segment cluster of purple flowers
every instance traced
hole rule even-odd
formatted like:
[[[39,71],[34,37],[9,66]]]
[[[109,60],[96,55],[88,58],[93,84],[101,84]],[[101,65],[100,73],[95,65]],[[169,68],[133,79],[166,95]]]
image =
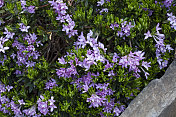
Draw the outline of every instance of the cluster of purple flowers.
[[[176,31],[176,17],[171,13],[167,13],[168,19],[166,20],[170,21],[171,27],[172,29],[173,27]]]
[[[125,36],[129,36],[130,34],[130,29],[134,27],[135,26],[131,24],[131,23],[130,21],[127,25],[127,21],[125,21],[123,22],[121,24],[121,28],[120,26],[121,30],[122,31],[117,31],[117,35],[121,37],[123,37],[124,40],[125,38]],[[110,28],[114,30],[115,26],[117,29],[119,26],[119,24],[115,23],[113,24],[112,25],[111,23]],[[123,19],[121,20],[123,21]]]
[[[75,78],[73,82],[70,83],[72,84],[76,84],[76,85],[80,92],[81,90],[82,89],[83,89],[82,93],[83,93],[87,92],[90,87],[94,87],[95,84],[93,83],[91,75],[92,76],[96,76],[94,77],[98,76],[90,72],[88,72],[87,75],[84,75],[80,78],[75,79],[77,78]]]
[[[102,6],[105,2],[105,1],[103,0],[101,0],[97,2],[97,6]],[[100,13],[101,16],[102,12],[108,12],[108,9],[106,8],[102,8],[104,9],[101,9],[99,13]],[[110,0],[106,0],[107,3],[108,2],[110,2]]]
[[[106,59],[105,59],[103,55],[100,54],[100,52],[99,48],[101,48],[105,53],[107,49],[108,48],[104,48],[104,44],[100,43],[102,42],[97,42],[98,36],[95,38],[97,39],[95,39],[91,37],[93,34],[93,33],[90,29],[90,31],[87,35],[87,41],[83,35],[83,33],[80,33],[82,34],[78,37],[78,41],[73,44],[78,48],[83,48],[88,44],[94,49],[92,50],[89,49],[87,52],[86,57],[83,61],[82,63],[82,67],[86,68],[86,72],[90,67],[90,66],[94,64],[96,65],[96,62],[99,61],[104,63]]]
[[[57,70],[56,74],[60,77],[59,78],[61,77],[68,78],[72,76],[72,75],[76,75],[77,73],[77,71],[74,65],[72,63],[70,68],[63,68],[57,69]]]
[[[156,52],[157,61],[159,64],[159,68],[161,69],[165,67],[167,67],[168,61],[169,60],[163,60],[161,57],[162,54],[166,53],[167,49],[169,52],[174,49],[169,46],[171,45],[165,45],[164,43],[165,35],[160,33],[159,30],[163,29],[159,27],[159,22],[156,27],[156,33],[155,35],[151,35],[149,30],[147,33],[144,33],[145,37],[145,39],[148,39],[148,37],[153,37],[156,43],[155,48],[156,46],[156,50],[155,54]]]
[[[172,5],[173,0],[167,0],[163,1],[164,6],[168,8]]]
[[[35,13],[35,6],[32,6],[32,5],[28,7],[26,7],[26,1],[24,0],[20,0],[23,11],[23,12],[26,11],[30,13]]]
[[[16,39],[15,39],[13,44],[12,45],[12,46],[17,48],[18,49],[17,54],[13,53],[13,56],[10,56],[14,59],[16,55],[17,57],[17,62],[18,66],[19,66],[23,65],[22,64],[27,66],[25,67],[33,67],[35,64],[36,63],[27,59],[31,57],[34,59],[38,59],[39,55],[40,56],[39,52],[35,50],[34,44],[40,44],[40,42],[36,42],[36,43],[35,42],[37,38],[35,34],[34,33],[32,34],[28,34],[30,35],[26,34],[26,35],[23,39],[25,42],[26,40],[28,44],[27,47],[25,45],[21,43]]]
[[[139,51],[132,53],[131,51],[130,54],[122,57],[120,58],[119,65],[121,65],[123,67],[128,68],[129,65],[129,71],[133,71],[134,73],[133,75],[138,78],[140,77],[139,72],[141,72],[139,68],[137,67],[140,65],[140,61],[144,59],[146,57],[142,57],[144,56],[144,52],[140,51]],[[145,67],[148,71],[148,67],[152,67],[148,64],[150,64],[150,61],[149,63],[142,61],[142,66]],[[147,75],[149,75],[149,74],[143,70],[145,74],[145,75],[147,79]]]
[[[14,104],[14,101],[10,101],[10,99],[6,97],[3,93],[8,91],[8,92],[14,87],[12,86],[8,86],[10,85],[6,86],[4,84],[0,83],[0,111],[4,112],[2,113],[6,113],[10,114],[10,111],[6,108],[9,108],[10,107],[14,113],[14,114],[18,115],[22,113],[21,112],[19,108],[19,106]]]
[[[108,96],[113,95],[114,91],[111,90],[113,89],[108,88],[108,83],[101,84],[101,83],[96,84],[98,83],[93,82],[93,78],[91,77],[95,77],[95,78],[99,76],[99,72],[96,74],[89,72],[85,75],[79,78],[74,74],[71,75],[73,76],[67,75],[67,68],[61,68],[56,72],[59,77],[66,77],[68,76],[73,78],[75,80],[70,84],[75,84],[79,90],[80,91],[83,93],[89,92],[88,91],[90,87],[91,89],[91,87],[96,89],[96,93],[92,94],[90,98],[87,98],[87,102],[89,102],[91,103],[89,107],[94,107],[104,106],[104,107],[102,111],[111,113],[111,110],[115,109],[114,110],[114,111],[116,114],[117,115],[121,113],[123,111],[117,111],[117,107],[114,108],[114,100],[111,100],[109,103],[107,99],[106,100],[106,96]],[[106,62],[106,64],[104,68],[104,71],[109,71],[108,77],[109,76],[114,76],[113,70],[109,70],[114,66],[114,63],[110,63],[107,59],[105,59],[103,55],[100,54],[100,49],[101,49],[105,52],[107,50],[102,43],[97,41],[98,37],[98,35],[96,38],[92,38],[93,34],[94,33],[90,30],[91,31],[87,34],[87,38],[84,37],[83,33],[82,31],[80,36],[78,36],[78,41],[73,44],[77,47],[74,49],[85,48],[88,44],[91,48],[87,50],[87,53],[84,58],[84,56],[82,56],[84,59],[83,62],[79,61],[77,57],[76,58],[76,54],[72,53],[71,53],[66,56],[71,56],[71,54],[73,54],[74,57],[75,55],[75,60],[76,66],[73,67],[76,67],[77,65],[87,69],[84,71],[88,71],[91,65],[96,65],[98,61],[100,61],[104,63]],[[58,59],[60,64],[64,64],[62,65],[69,63],[72,67],[73,65],[73,61],[68,62],[67,63],[63,57]],[[112,61],[115,62],[117,62],[119,57],[117,54],[118,53],[114,53]]]
[[[33,106],[32,107],[28,109],[24,109],[23,112],[25,115],[30,116],[34,116],[32,117],[37,116],[36,113],[36,106],[35,105]]]
[[[42,114],[47,115],[45,114],[49,113],[49,108],[51,113],[55,107],[56,108],[57,108],[54,104],[55,101],[53,96],[50,97],[52,98],[47,101],[42,101],[45,100],[45,99],[41,94],[40,97],[37,102],[38,105],[38,109]]]
[[[66,9],[68,9],[68,7],[67,7],[65,2],[64,4],[62,0],[54,1],[54,0],[52,1],[47,1],[52,4],[50,5],[54,7],[52,8],[56,10],[55,11],[58,15],[56,18],[56,20],[58,20],[62,23],[68,22],[66,23],[68,24],[63,24],[63,29],[61,30],[66,32],[66,33],[69,37],[70,39],[70,37],[78,34],[77,32],[78,31],[73,29],[75,26],[75,22],[72,20],[70,15],[68,13],[67,15]]]

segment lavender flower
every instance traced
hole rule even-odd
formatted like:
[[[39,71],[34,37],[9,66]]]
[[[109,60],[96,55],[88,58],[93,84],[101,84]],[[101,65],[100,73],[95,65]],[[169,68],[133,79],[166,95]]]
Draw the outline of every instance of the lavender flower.
[[[23,112],[24,113],[28,116],[33,116],[34,117],[34,116],[36,113],[36,108],[37,107],[33,106],[32,107],[28,109],[24,109]]]
[[[35,13],[35,6],[29,6],[27,9],[29,13]]]
[[[149,29],[147,33],[144,33],[145,37],[144,40],[150,38],[148,37],[152,37],[152,34],[151,36]]]
[[[21,105],[25,105],[25,103],[23,99],[22,100],[18,100],[19,104]]]
[[[31,26],[26,26],[22,23],[19,23],[20,27],[19,29],[23,32],[28,32],[28,30],[30,27]]]
[[[0,8],[4,5],[4,1],[2,0],[0,0]]]
[[[46,86],[45,89],[51,89],[55,86],[59,86],[55,83],[57,82],[53,79],[50,79],[52,80],[48,80],[50,81],[46,83],[45,86]]]
[[[107,8],[103,8],[100,12],[100,14],[103,12],[108,12],[108,9]]]
[[[171,28],[174,28],[176,31],[176,17],[171,13],[167,13],[168,19],[166,20],[169,20],[171,25]]]
[[[41,113],[45,115],[49,112],[48,107],[48,102],[46,100],[45,102],[39,101],[38,104],[38,109]]]
[[[97,6],[102,6],[104,4],[104,0],[101,0],[97,2]]]
[[[6,86],[6,88],[8,91],[8,92],[14,87],[12,86],[8,86],[10,85]]]
[[[6,33],[5,31],[4,34],[6,34],[6,38],[8,39],[12,38],[10,39],[13,39],[13,37],[15,34],[16,33],[12,33],[7,30],[7,28],[5,28]]]
[[[0,41],[0,52],[6,53],[4,52],[10,48],[8,47],[3,47],[2,43]]]
[[[50,97],[52,98],[48,100],[49,102],[49,107],[51,112],[53,112],[53,109],[56,108],[57,108],[54,104],[55,101],[53,96]]]
[[[117,107],[115,107],[113,111],[117,117],[118,116],[119,116],[122,111]]]
[[[87,102],[90,102],[91,104],[89,107],[89,108],[93,106],[94,108],[97,107],[102,106],[102,104],[106,102],[103,102],[107,99],[105,98],[101,98],[95,94],[92,94],[90,98],[87,98]]]

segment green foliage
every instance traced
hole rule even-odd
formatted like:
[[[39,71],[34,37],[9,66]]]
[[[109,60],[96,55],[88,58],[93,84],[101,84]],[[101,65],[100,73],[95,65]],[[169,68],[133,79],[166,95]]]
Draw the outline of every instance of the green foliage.
[[[23,10],[20,0],[5,0],[4,6],[0,10],[0,20],[5,22],[1,24],[0,31],[1,37],[5,37],[4,30],[6,27],[8,31],[15,33],[15,36],[4,43],[3,47],[7,47],[11,48],[4,53],[0,51],[0,82],[6,86],[14,86],[10,91],[1,93],[1,96],[7,96],[10,100],[15,102],[15,104],[19,104],[18,100],[24,99],[26,105],[20,105],[21,110],[27,109],[33,106],[37,106],[37,102],[42,94],[45,98],[41,101],[47,101],[53,96],[55,101],[54,104],[58,107],[45,116],[58,117],[58,116],[65,117],[90,117],[99,116],[105,106],[95,107],[89,107],[91,103],[86,101],[89,98],[99,90],[94,87],[90,87],[87,91],[83,93],[83,88],[79,88],[73,83],[76,78],[81,78],[89,73],[97,74],[99,75],[90,75],[94,84],[99,84],[109,83],[108,87],[113,91],[113,95],[107,95],[105,98],[109,101],[114,98],[114,107],[119,107],[123,105],[127,106],[150,81],[154,79],[159,78],[163,75],[167,67],[160,69],[156,55],[156,42],[152,36],[146,39],[144,34],[149,30],[152,35],[156,35],[156,26],[158,23],[161,28],[160,33],[164,34],[165,37],[164,42],[165,46],[169,44],[172,48],[176,47],[176,31],[171,26],[167,14],[171,12],[176,16],[176,8],[172,5],[169,10],[165,7],[161,7],[162,3],[155,4],[153,0],[111,0],[111,2],[106,2],[101,6],[97,6],[97,0],[64,0],[68,7],[67,11],[75,23],[74,29],[78,30],[78,35],[70,38],[62,31],[63,25],[67,25],[56,20],[57,15],[54,9],[48,4],[48,0],[26,0],[26,6],[28,7],[32,5],[35,6],[35,13],[29,13]],[[84,48],[77,48],[73,43],[78,40],[78,36],[82,31],[84,36],[92,29],[93,33],[92,38],[97,38],[99,42],[103,43],[107,51],[105,52],[99,48],[101,53],[113,66],[105,70],[107,62],[96,61],[96,64],[90,65],[90,69],[86,70],[84,67],[77,65],[76,58],[83,63],[87,55],[87,51],[93,49],[89,44]],[[39,53],[40,54],[39,58],[34,60],[32,56],[27,59],[36,63],[33,67],[17,64],[17,58],[11,58],[12,53],[17,54],[18,48],[12,44],[15,42],[15,38],[26,47],[28,46],[28,42],[24,39],[23,35],[30,34],[27,32],[20,32],[20,22],[27,26],[30,26],[29,32],[37,34],[37,40],[42,42],[43,46],[39,46],[35,43],[34,45]],[[126,68],[119,65],[119,61],[122,57],[127,56],[132,52],[136,52],[139,51],[145,52],[145,56],[144,61],[149,62],[151,67],[147,70],[142,64],[142,60],[138,66],[140,71],[140,76],[138,79],[134,75],[134,71],[129,71],[129,64]],[[62,77],[58,77],[57,70],[61,68],[65,68],[67,69],[71,67],[71,60],[76,68],[77,74],[68,78]],[[167,51],[161,54],[161,60],[168,60],[168,65],[174,60],[174,51]],[[125,26],[130,23],[132,27],[129,32],[131,34],[120,36],[119,33],[124,28],[123,22],[126,22]],[[50,79],[55,79],[57,86],[55,86],[51,89],[46,89],[46,84]],[[117,53],[119,57],[116,63],[112,61],[114,53]],[[57,59],[63,57],[67,64],[60,64]],[[112,113],[103,112],[104,115],[110,117],[115,115],[112,109]],[[103,8],[107,8],[108,12],[99,13]],[[120,26],[112,28],[110,25],[116,23]],[[147,71],[149,74],[147,79],[143,70]],[[16,70],[22,71],[22,74],[15,74]],[[109,74],[110,71],[114,71],[115,75],[111,76]],[[0,111],[0,116],[9,117]],[[15,115],[9,107],[8,109],[12,115]],[[26,57],[29,51],[23,51]],[[37,114],[41,113],[36,108]],[[84,85],[81,81],[80,85]],[[150,10],[154,11],[151,14]],[[119,101],[121,103],[115,103]]]

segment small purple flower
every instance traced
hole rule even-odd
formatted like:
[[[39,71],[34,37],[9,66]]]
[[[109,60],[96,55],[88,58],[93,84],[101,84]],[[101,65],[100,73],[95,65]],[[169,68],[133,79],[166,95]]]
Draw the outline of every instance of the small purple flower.
[[[6,88],[8,91],[8,92],[14,87],[12,86],[8,86],[10,85],[6,86]]]
[[[48,80],[50,81],[45,84],[46,88],[44,89],[51,89],[55,86],[59,86],[55,83],[57,82],[53,79],[50,79],[52,80]]]
[[[103,8],[100,12],[101,15],[102,12],[106,12],[107,14],[108,10],[107,8]]]
[[[28,116],[33,116],[34,117],[34,116],[36,113],[36,108],[37,107],[33,106],[31,108],[23,110],[23,114],[24,113]]]
[[[68,63],[64,61],[66,60],[62,57],[60,58],[58,58],[60,64],[66,64]]]
[[[18,70],[17,69],[15,73],[16,75],[21,74],[21,71]]]
[[[149,62],[144,62],[143,60],[142,65],[142,66],[146,68],[148,70],[149,67],[151,67],[150,64],[152,62],[147,63]]]
[[[87,98],[87,102],[90,102],[91,104],[89,107],[89,108],[93,106],[94,108],[97,107],[102,106],[102,105],[106,99],[107,98],[101,98],[95,94],[91,94],[93,95],[89,98]]]
[[[21,0],[20,3],[21,1],[21,5],[24,10],[26,3],[26,1],[25,0]]]
[[[0,8],[4,5],[4,1],[2,0],[0,0]]]
[[[55,101],[53,96],[50,97],[52,98],[48,100],[49,102],[49,107],[51,112],[53,112],[53,109],[56,108],[57,108],[54,104]]]
[[[25,103],[23,99],[22,100],[18,100],[19,104],[21,105],[25,105]]]
[[[6,38],[11,39],[9,38],[13,39],[13,37],[15,34],[16,33],[12,33],[7,30],[7,28],[5,28],[6,33],[5,31],[4,34],[6,34]]]
[[[23,32],[28,32],[28,30],[30,27],[31,26],[26,26],[22,23],[19,23],[20,27],[19,29]]]
[[[38,101],[38,109],[41,113],[45,115],[49,112],[48,107],[48,102],[47,101],[43,102],[42,101]]]
[[[5,53],[6,52],[4,51],[9,49],[9,47],[3,47],[2,43],[0,41],[0,52],[1,52]]]
[[[101,0],[97,2],[97,6],[102,6],[104,4],[104,0]]]
[[[114,53],[112,61],[115,62],[117,62],[117,58],[118,58],[120,57],[116,54],[118,53]]]
[[[30,61],[26,62],[26,64],[27,66],[25,67],[31,67],[35,66],[35,63],[37,62]]]
[[[119,116],[122,111],[117,107],[115,107],[113,112],[114,112],[116,116]]]
[[[147,33],[144,33],[145,37],[144,40],[150,38],[148,37],[152,37],[152,34],[151,36],[149,29]]]
[[[27,9],[29,13],[35,13],[35,6],[29,6]]]

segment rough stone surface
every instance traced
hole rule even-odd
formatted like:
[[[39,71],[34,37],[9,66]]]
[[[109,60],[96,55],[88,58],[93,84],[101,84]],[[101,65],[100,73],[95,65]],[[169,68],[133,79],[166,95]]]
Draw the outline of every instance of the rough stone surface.
[[[144,88],[140,94],[130,103],[126,110],[122,113],[120,117],[176,117],[176,61],[173,61],[168,68],[163,76],[159,79],[152,80],[148,85],[148,86]]]

